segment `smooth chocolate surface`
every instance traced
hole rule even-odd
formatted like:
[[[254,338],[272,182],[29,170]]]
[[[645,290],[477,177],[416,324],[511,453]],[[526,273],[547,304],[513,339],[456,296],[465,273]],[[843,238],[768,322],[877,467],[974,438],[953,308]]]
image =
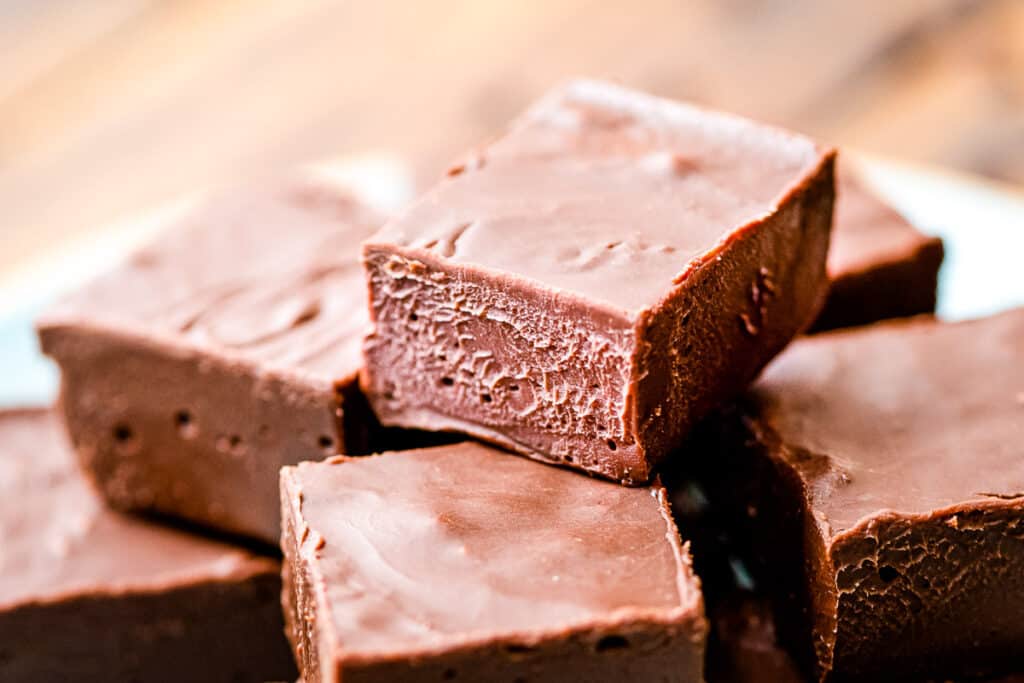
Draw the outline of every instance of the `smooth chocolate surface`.
[[[378,680],[401,681],[478,680],[701,681],[706,631],[700,589],[670,515],[661,486],[631,489],[528,462],[480,444],[465,444],[300,465],[282,471],[285,568],[285,613],[305,682]]]
[[[108,500],[118,508],[158,512],[275,543],[279,536],[277,474],[280,466],[342,452],[364,452],[368,413],[355,385],[366,318],[366,292],[358,261],[358,243],[379,225],[380,218],[344,190],[315,178],[294,177],[277,183],[237,189],[209,199],[123,265],[106,274],[55,307],[38,323],[42,348],[62,366],[62,410],[82,464]]]
[[[367,366],[361,383],[383,424],[426,429],[464,431],[531,456],[633,484],[648,481],[654,464],[680,442],[691,425],[716,404],[742,389],[771,357],[811,320],[826,290],[825,260],[831,223],[833,154],[801,136],[596,82],[578,81],[551,93],[517,121],[506,135],[453,168],[442,182],[363,246],[370,288],[373,328],[364,348]]]
[[[719,417],[718,462],[709,470],[709,490],[730,491],[739,515],[733,526],[751,542],[763,583],[778,590],[778,620],[783,637],[810,662],[818,678],[830,680],[908,680],[979,677],[1019,670],[1024,640],[1024,460],[1024,308],[986,319],[950,325],[927,320],[875,325],[859,331],[826,334],[795,343],[770,366],[740,407]]]
[[[828,259],[828,272],[831,283],[828,298],[812,329],[818,331],[866,324],[886,319],[930,313],[935,309],[939,269],[945,256],[941,239],[923,234],[868,189],[851,169],[838,173],[833,232]]]
[[[55,415],[45,410],[0,411],[0,680],[11,683],[49,681],[267,681],[295,676],[278,608],[279,563],[227,545],[107,510],[79,473]]]

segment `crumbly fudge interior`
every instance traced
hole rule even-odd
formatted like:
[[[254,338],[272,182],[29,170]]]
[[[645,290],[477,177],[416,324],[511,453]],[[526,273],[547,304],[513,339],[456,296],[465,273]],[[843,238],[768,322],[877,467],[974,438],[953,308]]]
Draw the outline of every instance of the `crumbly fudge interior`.
[[[625,394],[632,350],[632,328],[628,320],[588,308],[569,310],[565,302],[474,271],[471,275],[458,268],[402,254],[374,250],[366,258],[375,327],[365,346],[371,371],[367,387],[383,422],[439,429],[466,429],[502,444],[530,451],[535,458],[579,466],[616,480],[645,481],[649,474],[638,453],[635,467],[621,465],[624,455],[637,452],[626,416]]]
[[[913,521],[895,514],[882,515],[834,543],[831,554],[838,599],[836,644],[831,665],[850,679],[891,680],[925,676],[942,676],[953,670],[969,676],[985,676],[1019,667],[1019,646],[1024,640],[1024,624],[1019,616],[1024,612],[1024,529],[1020,509],[996,497],[990,505],[970,509],[950,510]],[[927,629],[914,628],[918,624],[929,624]]]

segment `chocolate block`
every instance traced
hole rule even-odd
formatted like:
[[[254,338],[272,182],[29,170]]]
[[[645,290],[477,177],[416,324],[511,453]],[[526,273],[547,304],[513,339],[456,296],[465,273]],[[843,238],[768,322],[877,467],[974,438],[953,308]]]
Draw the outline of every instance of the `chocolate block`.
[[[581,469],[632,485],[650,480],[653,465],[681,440],[697,418],[742,388],[815,314],[826,289],[825,261],[831,224],[833,153],[797,135],[595,82],[575,82],[550,94],[515,123],[507,134],[449,172],[449,177],[364,245],[374,327],[364,347],[367,366],[360,381],[383,424],[434,430],[461,430],[538,459]]]
[[[286,468],[281,474],[286,621],[305,682],[486,680],[491,681],[701,681],[706,629],[699,586],[669,513],[662,487],[631,489],[535,464],[476,443],[463,444],[359,458],[338,458]]]
[[[831,283],[827,300],[812,329],[816,331],[866,324],[886,319],[929,313],[935,310],[938,276],[945,252],[941,239],[922,234],[893,209],[865,188],[852,170],[838,173],[833,235],[828,260],[828,272]]]
[[[0,680],[10,683],[53,681],[143,681],[155,683],[294,680],[295,670],[285,638],[279,607],[279,562],[213,541],[108,511],[77,470],[55,416],[44,410],[0,411]]]
[[[277,479],[280,466],[342,452],[365,452],[367,411],[355,385],[366,321],[366,295],[356,245],[379,224],[379,217],[343,190],[315,178],[297,177],[278,183],[240,189],[210,199],[125,264],[92,283],[49,312],[38,324],[42,348],[61,365],[63,414],[81,463],[108,501],[120,509],[154,511],[276,544],[280,534]]]
[[[925,320],[875,325],[860,331],[826,334],[796,343],[773,363],[740,406],[718,418],[718,458],[704,459],[708,491],[731,493],[738,516],[731,525],[750,545],[760,583],[777,590],[779,633],[822,680],[916,680],[928,677],[952,679],[992,675],[1020,669],[1024,642],[1024,454],[1024,308],[987,319],[951,325]]]

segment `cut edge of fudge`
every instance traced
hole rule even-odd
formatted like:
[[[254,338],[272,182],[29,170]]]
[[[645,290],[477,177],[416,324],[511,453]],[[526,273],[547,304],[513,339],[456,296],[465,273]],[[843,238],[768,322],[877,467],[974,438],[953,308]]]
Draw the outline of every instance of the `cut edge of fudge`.
[[[789,136],[814,150],[813,157],[764,204],[767,213],[749,216],[745,223],[722,225],[719,237],[679,263],[674,277],[665,278],[663,290],[640,309],[631,312],[565,287],[557,287],[515,272],[450,257],[465,231],[419,244],[404,230],[416,231],[417,211],[436,211],[444,191],[476,173],[488,173],[487,153],[503,139],[480,151],[472,164],[465,164],[362,245],[370,292],[372,327],[366,342],[360,384],[382,423],[409,428],[463,431],[529,456],[634,485],[650,481],[656,463],[681,442],[687,430],[711,408],[741,390],[792,337],[810,324],[826,293],[825,256],[829,237],[835,151],[800,137],[726,115],[728,122],[741,121],[752,130]],[[691,109],[682,105],[610,87],[616,98],[637,98],[646,107]],[[529,127],[535,107],[510,128],[510,137]],[[442,327],[460,328],[457,344]],[[487,345],[473,341],[490,334]],[[715,330],[713,335],[690,330]]]
[[[128,259],[56,304],[36,321],[42,350],[61,365],[61,409],[82,463],[99,489],[116,508],[179,517],[208,527],[276,544],[278,537],[277,471],[282,465],[342,452],[365,453],[378,425],[358,391],[358,344],[365,322],[364,290],[358,263],[358,242],[372,231],[375,213],[343,184],[309,173],[295,173],[273,181],[225,190],[196,205]],[[256,241],[282,220],[309,220],[304,240],[282,249],[279,270],[253,290],[246,285],[259,275],[256,264],[243,264],[236,278],[229,259],[246,257],[233,253],[231,235],[251,231],[244,252],[276,254],[274,246]],[[335,373],[328,341],[345,332],[342,316],[350,297],[359,302],[349,345],[339,351]],[[137,283],[155,299],[167,289],[166,300],[150,302],[118,294],[120,283]],[[327,246],[347,240],[350,257],[313,248],[318,243]],[[351,280],[351,291],[331,294],[322,288],[339,286],[339,278]],[[261,501],[246,500],[245,490],[264,490]],[[202,233],[197,250],[189,251],[191,239]],[[196,284],[187,278],[193,269],[203,278]],[[172,268],[183,260],[180,277]]]
[[[494,676],[511,675],[499,667],[518,660],[538,658],[535,668],[564,657],[586,658],[595,667],[591,675],[601,671],[600,655],[649,648],[648,652],[661,651],[667,663],[683,661],[688,668],[669,680],[703,681],[704,649],[709,626],[704,615],[700,579],[693,573],[688,544],[681,541],[660,482],[651,487],[675,559],[678,606],[667,608],[620,608],[598,618],[570,621],[561,626],[517,631],[496,629],[492,632],[463,635],[450,634],[432,644],[386,650],[345,651],[332,620],[332,609],[325,596],[325,579],[316,554],[328,541],[305,523],[302,511],[304,497],[298,471],[305,466],[324,467],[377,458],[416,458],[418,453],[449,448],[478,448],[482,446],[469,443],[410,451],[389,452],[355,458],[340,455],[319,463],[308,463],[282,468],[281,479],[283,573],[284,585],[282,596],[287,634],[306,682],[349,680],[373,680],[384,672],[389,680],[402,681],[462,678],[460,666],[477,667],[489,656],[499,662]],[[669,645],[685,643],[700,650],[700,656],[677,660]],[[328,627],[316,629],[315,622],[326,620]],[[359,671],[360,666],[374,667],[368,672]],[[514,457],[495,451],[496,457]],[[338,672],[347,667],[357,667],[352,671]]]

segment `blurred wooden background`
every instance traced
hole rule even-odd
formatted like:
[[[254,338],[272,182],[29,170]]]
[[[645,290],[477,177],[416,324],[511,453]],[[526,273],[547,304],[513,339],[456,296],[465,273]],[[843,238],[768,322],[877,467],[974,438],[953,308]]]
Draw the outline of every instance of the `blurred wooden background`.
[[[316,158],[383,152],[410,159],[420,179],[431,179],[452,156],[491,134],[546,87],[573,75],[593,75],[779,122],[837,143],[891,155],[944,164],[1018,184],[1024,183],[1024,0],[633,0],[629,2],[570,0],[0,0],[0,274],[39,255],[49,246],[191,189]]]

